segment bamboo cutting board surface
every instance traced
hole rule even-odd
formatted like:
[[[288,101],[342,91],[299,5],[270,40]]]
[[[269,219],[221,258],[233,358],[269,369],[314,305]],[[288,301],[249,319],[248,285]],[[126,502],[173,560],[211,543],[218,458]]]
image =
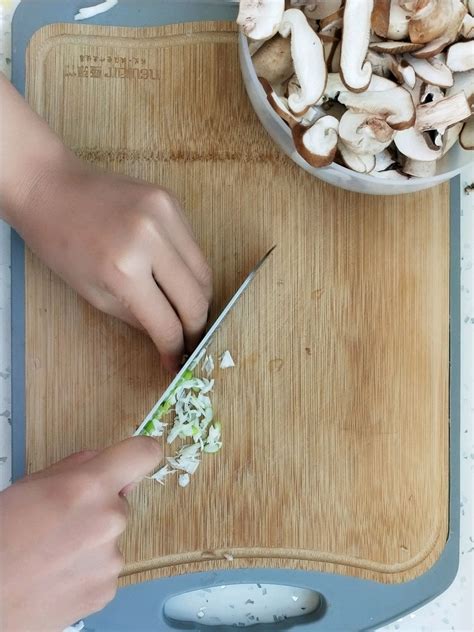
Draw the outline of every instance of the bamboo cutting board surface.
[[[165,185],[176,192],[215,271],[216,314],[263,253],[276,242],[278,249],[215,340],[214,352],[230,349],[238,362],[236,369],[216,372],[215,406],[223,425],[224,447],[220,454],[206,457],[188,489],[181,490],[173,481],[164,488],[146,480],[132,496],[133,516],[123,540],[126,564],[124,582],[196,571],[233,567],[268,567],[331,571],[386,582],[401,582],[425,572],[440,557],[448,532],[448,470],[449,206],[447,186],[404,197],[368,197],[337,190],[307,175],[279,152],[260,125],[247,100],[240,76],[235,27],[227,23],[198,23],[139,30],[81,25],[51,25],[34,35],[27,57],[27,92],[30,103],[80,156],[102,167]],[[83,448],[100,448],[130,435],[168,383],[149,339],[93,309],[28,253],[26,259],[27,309],[27,457],[30,472]]]

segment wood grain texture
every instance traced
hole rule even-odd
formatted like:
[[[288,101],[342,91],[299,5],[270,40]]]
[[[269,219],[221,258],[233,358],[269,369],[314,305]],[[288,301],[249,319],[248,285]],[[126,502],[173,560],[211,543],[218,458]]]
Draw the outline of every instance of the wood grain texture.
[[[98,165],[167,186],[178,194],[215,272],[215,314],[260,256],[275,242],[279,248],[215,340],[215,352],[230,348],[237,361],[237,369],[217,372],[215,402],[224,430],[224,450],[206,459],[188,489],[182,490],[172,483],[162,488],[146,480],[132,496],[133,518],[122,542],[127,561],[124,582],[201,570],[230,567],[274,567],[332,571],[387,582],[401,582],[421,574],[435,562],[443,549],[448,527],[448,478],[449,206],[447,186],[400,198],[367,197],[340,191],[310,177],[280,153],[259,124],[246,97],[239,73],[235,28],[230,24],[200,23],[141,30],[57,24],[37,32],[28,51],[28,98],[33,106],[80,156]],[[26,264],[27,292],[27,405],[28,467],[31,472],[81,448],[100,448],[130,435],[168,383],[149,339],[90,307],[28,253]],[[233,563],[223,559],[224,552],[234,555]]]

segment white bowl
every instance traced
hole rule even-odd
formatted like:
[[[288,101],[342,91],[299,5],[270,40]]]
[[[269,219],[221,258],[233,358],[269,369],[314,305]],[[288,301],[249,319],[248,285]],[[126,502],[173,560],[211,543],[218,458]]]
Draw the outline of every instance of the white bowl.
[[[315,168],[309,165],[298,153],[295,148],[290,130],[286,124],[276,113],[267,101],[266,94],[258,79],[252,62],[246,37],[241,34],[239,41],[239,50],[241,67],[243,78],[249,98],[256,113],[266,130],[272,138],[279,146],[295,163],[314,176],[335,186],[361,193],[381,195],[390,195],[410,193],[433,187],[454,177],[459,174],[461,170],[472,162],[472,152],[466,151],[457,143],[438,163],[437,175],[429,178],[411,178],[405,181],[393,181],[355,172],[345,167],[335,163],[325,168]]]

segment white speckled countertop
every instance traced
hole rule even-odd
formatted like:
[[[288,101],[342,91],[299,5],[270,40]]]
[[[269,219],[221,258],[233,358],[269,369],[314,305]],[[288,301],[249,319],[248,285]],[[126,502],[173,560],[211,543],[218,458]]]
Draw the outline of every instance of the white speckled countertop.
[[[474,629],[473,592],[474,544],[473,513],[472,509],[474,480],[474,259],[474,190],[464,189],[474,181],[474,168],[463,174],[462,181],[463,188],[461,228],[461,329],[462,351],[461,382],[461,518],[460,563],[457,576],[450,588],[437,599],[419,610],[386,627],[385,631],[436,632],[470,632]],[[10,257],[9,228],[0,221],[0,490],[10,483],[10,409]],[[20,0],[0,0],[0,70],[10,75],[10,32],[12,12]]]

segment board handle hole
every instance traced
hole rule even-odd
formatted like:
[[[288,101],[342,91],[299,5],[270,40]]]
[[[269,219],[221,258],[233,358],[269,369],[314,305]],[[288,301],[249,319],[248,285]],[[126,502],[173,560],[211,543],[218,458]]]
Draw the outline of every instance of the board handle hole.
[[[200,589],[179,594],[168,599],[164,606],[164,614],[168,622],[176,629],[201,630],[218,626],[220,630],[232,630],[236,628],[248,627],[269,629],[268,625],[275,626],[271,629],[284,629],[291,626],[293,630],[298,628],[298,623],[316,622],[323,617],[326,610],[326,603],[322,594],[312,590],[276,584],[233,584]]]

